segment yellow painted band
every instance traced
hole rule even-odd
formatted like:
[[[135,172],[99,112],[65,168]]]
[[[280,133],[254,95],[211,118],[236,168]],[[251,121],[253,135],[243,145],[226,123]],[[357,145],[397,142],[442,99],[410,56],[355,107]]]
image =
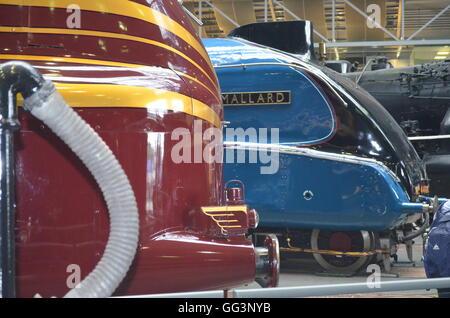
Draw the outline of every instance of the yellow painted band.
[[[217,220],[218,223],[235,223],[240,221],[238,220],[234,220],[234,219],[232,220]],[[224,225],[227,227],[231,227],[232,226],[228,226]]]
[[[227,212],[240,211],[246,213],[248,208],[246,205],[242,205],[238,206],[221,206],[207,207],[203,207],[201,208],[204,213],[219,212]],[[211,216],[215,216],[217,215],[211,214]]]
[[[166,15],[145,5],[129,1],[121,0],[77,0],[75,3],[83,10],[120,15],[138,19],[160,26],[181,38],[195,49],[210,64],[208,56],[202,44],[186,29],[180,24]],[[24,6],[31,6],[57,8],[61,8],[65,9],[70,5],[74,4],[74,0],[1,0],[0,4]]]
[[[47,56],[22,55],[0,54],[0,59],[9,60],[21,60],[34,61],[57,62],[69,63],[82,64],[92,65],[107,66],[117,67],[136,68],[141,68],[150,67],[144,65],[116,62],[92,59],[74,58]],[[213,96],[217,96],[218,92],[214,92],[207,86],[203,83],[197,79],[191,76],[184,73],[177,71],[173,71],[181,76],[185,77],[190,80],[194,81],[202,86],[210,92]]]
[[[139,42],[152,45],[157,46],[170,51],[178,55],[192,64],[204,74],[208,78],[216,89],[217,87],[214,81],[208,74],[201,66],[186,55],[180,51],[160,42],[140,37],[133,36],[122,34],[106,32],[85,30],[73,29],[42,28],[14,27],[8,27],[0,26],[0,32],[17,33],[30,33],[53,34],[78,35],[103,37],[127,40]]]
[[[207,105],[193,98],[191,98],[193,103],[193,108],[192,115],[205,120],[209,122],[218,128],[221,128],[222,123],[221,119],[214,110]]]
[[[200,118],[209,122],[220,129],[221,125],[221,119],[212,109],[202,102],[182,94],[153,88],[106,84],[89,84],[67,83],[57,83],[56,81],[55,86],[69,105],[75,108],[83,107],[90,108],[144,108],[149,111],[162,112],[169,110],[177,112],[182,112]]]

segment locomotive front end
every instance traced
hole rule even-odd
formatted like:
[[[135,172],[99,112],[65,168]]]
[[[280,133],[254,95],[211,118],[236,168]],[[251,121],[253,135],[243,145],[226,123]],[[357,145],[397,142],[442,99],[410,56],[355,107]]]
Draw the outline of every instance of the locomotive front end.
[[[2,0],[0,4],[0,62],[25,61],[41,73],[46,83],[53,82],[59,103],[68,105],[104,143],[118,162],[130,184],[135,199],[139,226],[136,256],[114,295],[129,295],[227,288],[251,282],[261,276],[265,278],[263,285],[272,287],[277,281],[277,244],[271,240],[264,249],[255,249],[247,236],[247,231],[257,225],[257,213],[243,203],[239,188],[225,189],[222,179],[222,162],[214,159],[221,152],[222,140],[220,135],[223,113],[216,76],[206,53],[182,8],[176,1],[76,1],[24,1]],[[116,173],[102,155],[94,155],[98,167],[106,171],[105,176],[97,178],[85,165],[84,156],[79,157],[44,123],[19,107],[18,118],[20,125],[13,148],[15,161],[16,184],[16,214],[7,232],[2,227],[2,234],[16,232],[14,246],[9,239],[10,263],[17,264],[12,272],[4,267],[2,285],[10,291],[5,297],[62,296],[75,290],[102,259],[107,241],[116,246],[127,245],[125,240],[111,238],[113,227],[121,224],[108,217],[109,199],[102,196],[102,180]],[[12,90],[6,106],[12,107],[20,90]],[[68,134],[76,139],[73,148],[77,149],[77,138],[85,138],[76,128]],[[117,194],[111,199],[120,206],[126,193]],[[66,126],[65,117],[57,120],[59,126]],[[109,265],[117,268],[117,262],[112,258]],[[2,240],[2,250],[6,250],[6,240]],[[130,257],[126,255],[115,255],[119,259]],[[36,89],[34,93],[41,96],[42,92]],[[24,105],[20,97],[17,104]]]
[[[390,255],[395,255],[395,244],[407,242],[409,250],[412,239],[421,235],[428,225],[431,202],[422,202],[422,196],[428,194],[428,181],[424,165],[398,124],[378,102],[353,82],[326,68],[314,60],[312,26],[309,21],[292,21],[249,24],[232,31],[227,39],[205,39],[204,42],[218,75],[225,107],[227,130],[240,129],[245,132],[244,138],[231,134],[226,136],[226,148],[231,159],[225,166],[226,179],[238,178],[251,186],[247,192],[247,202],[261,213],[261,227],[256,231],[278,233],[283,251],[293,256],[296,252],[313,253],[315,258],[326,270],[352,273],[361,269],[377,255],[383,257],[388,268]],[[265,130],[266,134],[252,138],[251,132]],[[270,164],[270,173],[261,173]]]

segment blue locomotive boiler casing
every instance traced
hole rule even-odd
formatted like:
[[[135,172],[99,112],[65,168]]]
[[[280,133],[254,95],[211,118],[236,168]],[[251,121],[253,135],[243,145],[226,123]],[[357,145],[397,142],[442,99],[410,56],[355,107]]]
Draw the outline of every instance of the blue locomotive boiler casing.
[[[373,98],[354,83],[335,72],[312,62],[311,42],[301,51],[291,54],[236,37],[222,39],[205,39],[204,42],[219,78],[225,110],[226,129],[225,180],[238,179],[246,183],[245,198],[260,214],[260,227],[300,229],[325,229],[346,231],[357,230],[381,231],[394,229],[405,224],[412,214],[421,215],[423,211],[423,204],[416,201],[420,194],[426,194],[427,178],[422,162],[400,127],[384,108]],[[275,173],[262,173],[270,164],[259,159],[258,155],[264,153],[278,161]],[[244,137],[228,132],[239,128],[245,132]],[[237,162],[238,152],[245,153],[246,162]],[[258,140],[252,139],[252,129],[258,132]],[[261,132],[261,128],[267,128],[267,140]]]

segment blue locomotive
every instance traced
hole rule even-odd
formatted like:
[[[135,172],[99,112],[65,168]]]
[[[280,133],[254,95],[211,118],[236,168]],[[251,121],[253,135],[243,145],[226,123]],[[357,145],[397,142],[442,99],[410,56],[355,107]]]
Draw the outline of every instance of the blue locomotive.
[[[428,194],[428,178],[422,162],[399,125],[376,100],[352,81],[321,65],[315,61],[312,37],[312,24],[306,21],[249,24],[234,30],[226,39],[205,39],[204,43],[219,77],[225,111],[225,180],[240,179],[246,185],[245,198],[260,214],[259,232],[270,232],[278,235],[282,249],[288,255],[296,255],[290,252],[312,252],[315,258],[327,271],[356,272],[377,256],[387,267],[398,243],[406,243],[410,250],[412,239],[422,234],[429,221],[429,205],[423,197]]]

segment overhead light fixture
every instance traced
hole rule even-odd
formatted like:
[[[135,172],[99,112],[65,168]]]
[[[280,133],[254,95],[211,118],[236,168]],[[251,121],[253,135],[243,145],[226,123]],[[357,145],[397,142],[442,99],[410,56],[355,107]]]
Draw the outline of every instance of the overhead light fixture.
[[[437,60],[442,59],[447,59],[447,56],[442,55],[438,55],[433,58]]]
[[[450,52],[448,51],[441,51],[437,52],[437,55],[448,55]]]

